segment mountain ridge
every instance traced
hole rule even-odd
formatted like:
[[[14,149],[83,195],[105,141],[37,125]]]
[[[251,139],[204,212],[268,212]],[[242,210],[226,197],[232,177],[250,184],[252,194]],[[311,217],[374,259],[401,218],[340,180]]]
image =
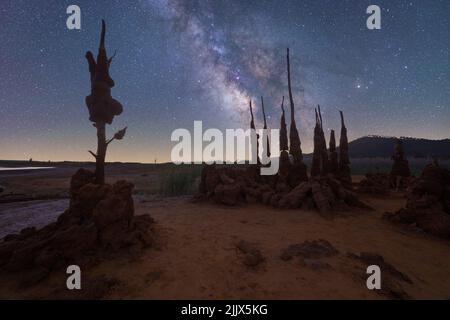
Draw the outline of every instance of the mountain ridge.
[[[401,140],[403,144],[403,148],[406,156],[421,158],[431,157],[444,158],[450,158],[450,139],[446,139],[434,140],[422,138],[408,137],[398,137],[374,135],[368,135],[356,139],[349,142],[349,155],[353,158],[361,158],[366,157],[371,158],[376,157],[380,157],[384,158],[392,155],[397,140]]]

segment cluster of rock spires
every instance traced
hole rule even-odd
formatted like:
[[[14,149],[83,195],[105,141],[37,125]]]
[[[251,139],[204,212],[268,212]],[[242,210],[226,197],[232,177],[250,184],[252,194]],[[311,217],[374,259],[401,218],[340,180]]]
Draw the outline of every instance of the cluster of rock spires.
[[[450,171],[440,167],[437,163],[433,163],[426,166],[420,176],[410,182],[407,191],[407,199],[406,206],[394,213],[387,213],[383,216],[389,220],[396,223],[411,225],[433,235],[446,238],[450,238]]]
[[[339,158],[337,152],[334,131],[331,131],[329,151],[327,148],[322,123],[322,115],[319,106],[316,112],[316,126],[314,132],[314,152],[310,179],[307,174],[307,168],[303,160],[300,140],[295,119],[295,110],[291,86],[291,79],[289,53],[289,48],[287,54],[287,70],[291,120],[288,139],[283,97],[281,104],[280,143],[280,153],[279,172],[272,176],[263,176],[259,174],[260,163],[239,168],[222,167],[214,165],[205,165],[202,172],[198,198],[210,199],[226,205],[235,205],[241,202],[257,202],[282,208],[302,208],[311,209],[316,208],[324,214],[334,208],[346,209],[349,205],[367,209],[369,207],[360,201],[352,190],[350,164],[348,150],[347,130],[344,123],[343,113],[341,111],[341,135],[339,153]],[[251,101],[250,106],[251,117],[250,128],[255,130]],[[270,155],[269,142],[262,144],[266,146],[264,152]],[[264,128],[267,128],[263,103],[261,98],[264,120]]]
[[[33,227],[24,229],[18,234],[7,235],[0,244],[0,269],[12,272],[21,272],[23,279],[28,283],[36,282],[44,278],[53,271],[73,264],[82,265],[93,262],[98,258],[122,251],[128,252],[133,251],[137,253],[142,249],[152,245],[152,218],[148,215],[135,216],[132,194],[133,184],[122,180],[111,185],[107,184],[100,185],[95,183],[94,173],[80,168],[72,177],[70,189],[70,207],[58,217],[57,221],[37,230]]]

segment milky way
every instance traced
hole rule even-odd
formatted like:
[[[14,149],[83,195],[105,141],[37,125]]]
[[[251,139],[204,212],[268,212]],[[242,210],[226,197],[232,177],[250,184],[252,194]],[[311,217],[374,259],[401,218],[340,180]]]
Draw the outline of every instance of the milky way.
[[[110,53],[118,50],[110,71],[116,83],[112,94],[124,104],[124,113],[115,119],[109,132],[127,125],[129,130],[123,142],[111,146],[108,159],[118,161],[168,161],[171,147],[170,134],[176,128],[192,128],[194,120],[203,120],[204,127],[228,128],[247,127],[249,123],[248,100],[252,99],[255,105],[258,127],[262,121],[259,103],[260,95],[264,96],[270,127],[279,127],[281,97],[287,96],[286,47],[290,47],[297,121],[304,151],[309,152],[312,148],[313,108],[319,103],[324,113],[324,124],[327,129],[339,128],[338,110],[345,110],[350,140],[368,134],[422,137],[436,139],[449,138],[450,110],[450,1],[375,1],[382,8],[382,30],[366,29],[366,9],[373,1],[333,1],[323,0],[259,1],[156,0],[126,1],[53,0],[49,1],[3,0],[0,11],[0,159],[90,160],[87,152],[95,143],[95,130],[89,122],[84,99],[89,93],[89,75],[84,57],[85,50],[97,50],[101,18],[107,20],[107,46]],[[66,25],[66,7],[71,4],[80,5],[82,15],[81,30],[67,30]]]

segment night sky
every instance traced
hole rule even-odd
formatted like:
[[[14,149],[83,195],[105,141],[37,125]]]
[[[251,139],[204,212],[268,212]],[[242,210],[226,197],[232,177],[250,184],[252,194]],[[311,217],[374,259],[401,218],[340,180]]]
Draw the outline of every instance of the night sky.
[[[127,125],[129,130],[124,140],[110,144],[107,160],[113,161],[158,162],[169,161],[171,147],[170,134],[176,128],[193,129],[193,120],[203,120],[204,128],[249,128],[248,99],[252,98],[256,105],[257,125],[262,124],[259,95],[264,95],[270,127],[279,128],[281,96],[287,96],[286,47],[290,47],[297,121],[304,152],[311,152],[315,105],[321,104],[325,128],[339,129],[339,109],[344,110],[350,140],[369,134],[422,137],[439,140],[450,136],[450,1],[382,1],[378,0],[332,1],[315,0],[277,1],[205,1],[154,0],[130,1],[57,0],[53,1],[1,0],[0,10],[0,159],[73,160],[94,160],[86,151],[96,147],[95,129],[90,122],[84,99],[90,92],[89,72],[84,55],[87,50],[92,50],[96,56],[102,17],[107,23],[106,45],[109,55],[118,50],[110,70],[116,84],[111,94],[123,104],[125,110],[108,128],[110,134]],[[382,30],[368,30],[366,26],[366,7],[373,3],[382,8]],[[76,3],[81,9],[81,30],[68,30],[66,26],[66,7]]]

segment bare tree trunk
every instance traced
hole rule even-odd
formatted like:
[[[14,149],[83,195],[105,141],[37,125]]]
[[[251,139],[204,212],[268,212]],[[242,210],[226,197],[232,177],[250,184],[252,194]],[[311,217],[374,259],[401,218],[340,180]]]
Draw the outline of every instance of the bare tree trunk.
[[[106,127],[104,122],[96,122],[97,134],[97,140],[98,138],[97,147],[96,164],[95,179],[97,184],[105,184],[105,172],[104,172],[106,152],[107,148],[106,135]]]

